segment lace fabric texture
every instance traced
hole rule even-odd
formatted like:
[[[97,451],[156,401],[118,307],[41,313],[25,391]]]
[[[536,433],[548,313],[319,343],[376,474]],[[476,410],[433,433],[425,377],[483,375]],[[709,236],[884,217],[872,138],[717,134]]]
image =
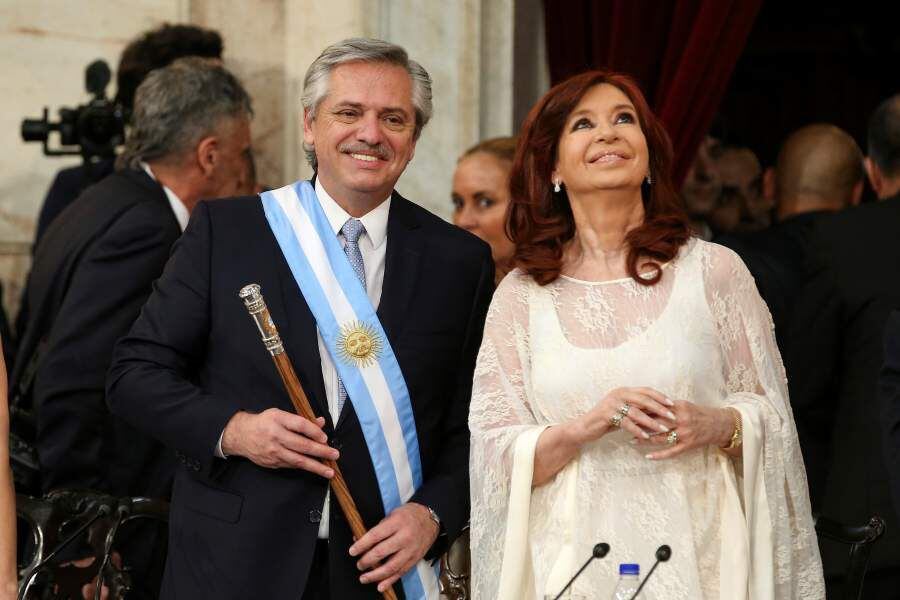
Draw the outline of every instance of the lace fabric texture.
[[[574,508],[566,502],[564,470],[548,483],[530,491],[525,556],[535,596],[557,591],[546,587],[550,571],[567,546],[580,564],[599,540],[611,544],[608,558],[593,563],[575,584],[574,593],[599,598],[612,597],[619,562],[639,562],[645,574],[653,563],[656,548],[664,543],[673,547],[672,559],[657,570],[644,592],[647,598],[724,599],[735,573],[745,572],[746,598],[825,598],[821,566],[812,520],[805,474],[787,394],[785,374],[775,341],[771,318],[746,267],[732,251],[694,238],[665,266],[660,283],[647,287],[628,279],[594,283],[563,277],[542,288],[518,269],[509,274],[499,286],[490,309],[476,369],[469,421],[472,435],[471,458],[473,599],[497,599],[507,532],[511,474],[516,458],[516,440],[531,431],[580,417],[613,388],[650,386],[672,397],[708,406],[735,406],[761,424],[759,469],[768,523],[762,524],[770,540],[760,549],[759,523],[747,523],[735,540],[724,526],[723,511],[737,509],[737,523],[746,524],[741,510],[754,499],[729,502],[728,493],[741,495],[742,460],[726,459],[716,448],[696,449],[669,460],[646,460],[647,448],[629,444],[630,434],[616,430],[583,448],[577,462]],[[742,565],[722,563],[736,544]],[[770,571],[754,563],[761,555],[771,559]]]

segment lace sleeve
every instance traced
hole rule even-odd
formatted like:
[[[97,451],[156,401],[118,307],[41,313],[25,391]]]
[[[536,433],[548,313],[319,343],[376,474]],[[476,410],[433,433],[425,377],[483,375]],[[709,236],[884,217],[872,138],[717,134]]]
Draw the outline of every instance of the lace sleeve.
[[[746,266],[733,251],[710,243],[704,256],[703,267],[705,294],[719,334],[727,392],[725,404],[737,408],[742,414],[745,440],[742,459],[738,463],[737,468],[751,550],[751,591],[754,578],[771,570],[771,577],[765,577],[757,597],[792,598],[824,598],[824,585],[817,543],[811,513],[806,476],[788,397],[786,376],[774,335],[772,319]],[[754,485],[762,505],[754,507],[754,499],[746,496]]]
[[[543,430],[536,422],[530,406],[530,362],[528,329],[529,313],[528,293],[531,283],[527,276],[518,271],[514,271],[505,278],[496,291],[487,317],[483,339],[476,365],[469,419],[471,434],[470,470],[472,503],[471,523],[472,587],[473,599],[497,599],[510,502],[510,487],[517,442],[525,433]]]

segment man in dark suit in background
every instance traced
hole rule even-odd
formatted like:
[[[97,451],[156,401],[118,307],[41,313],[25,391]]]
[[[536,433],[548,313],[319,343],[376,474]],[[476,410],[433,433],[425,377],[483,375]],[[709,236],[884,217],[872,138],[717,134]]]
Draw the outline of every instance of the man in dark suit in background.
[[[866,172],[880,201],[821,218],[812,231],[810,277],[794,307],[786,357],[792,404],[808,463],[825,465],[821,472],[810,471],[812,507],[823,515],[849,524],[863,524],[875,513],[887,520],[886,535],[874,546],[866,582],[866,598],[900,598],[900,517],[891,502],[882,441],[882,413],[878,404],[877,380],[883,361],[882,337],[890,308],[900,306],[900,169],[900,96],[896,96],[879,105],[869,123]],[[846,545],[820,543],[826,577],[830,587],[839,582],[848,562]]]
[[[54,221],[38,248],[28,282],[29,316],[13,375],[13,387],[30,400],[36,419],[36,440],[44,492],[57,487],[91,488],[118,495],[168,496],[175,459],[157,444],[114,418],[105,407],[105,383],[115,341],[128,331],[165,265],[172,246],[186,225],[191,210],[200,199],[234,194],[245,188],[248,171],[250,100],[238,81],[216,62],[192,57],[152,73],[138,89],[132,127],[118,171],[86,191]]]
[[[815,223],[821,216],[857,205],[860,201],[864,181],[863,154],[851,136],[836,126],[825,124],[815,124],[801,128],[790,135],[782,145],[774,168],[764,172],[762,194],[775,205],[775,224],[764,230],[749,234],[720,236],[716,241],[734,249],[747,265],[772,315],[779,348],[784,354],[789,333],[791,312],[805,280],[810,234]]]
[[[373,462],[356,399],[335,370],[348,368],[324,341],[331,327],[315,319],[292,267],[296,258],[286,260],[263,207],[271,195],[200,204],[132,332],[118,344],[109,380],[109,400],[113,411],[178,450],[185,466],[176,472],[170,520],[170,545],[162,598],[232,598],[375,599],[391,583],[403,598],[400,575],[419,572],[422,558],[433,559],[460,531],[468,516],[468,409],[474,365],[493,285],[493,265],[488,245],[401,197],[394,189],[431,114],[431,83],[428,74],[399,47],[379,40],[352,39],[328,47],[307,70],[303,91],[305,148],[316,173],[312,203],[323,215],[316,229],[320,238],[342,249],[365,289],[352,285],[353,293],[367,295],[396,357],[410,399],[422,468],[422,484],[390,512],[379,491],[382,479],[394,476],[388,465]],[[271,359],[236,293],[248,283],[258,282],[318,418],[311,422],[295,414]],[[318,459],[336,457],[369,533],[354,544],[345,517],[327,494],[330,472]],[[297,187],[289,186],[275,192],[288,195]]]
[[[142,81],[152,70],[164,67],[179,58],[189,56],[220,59],[223,51],[222,39],[218,32],[191,25],[165,25],[144,34],[127,45],[122,54],[116,72],[117,91],[114,101],[128,120],[132,113],[135,92]],[[57,173],[40,206],[33,245],[34,250],[55,218],[86,189],[114,172],[115,159],[91,157],[87,162],[62,169]],[[30,304],[26,290],[23,294],[18,314],[13,325],[17,339],[23,336],[29,319],[28,308]],[[3,345],[10,368],[15,357],[13,336],[5,336]]]

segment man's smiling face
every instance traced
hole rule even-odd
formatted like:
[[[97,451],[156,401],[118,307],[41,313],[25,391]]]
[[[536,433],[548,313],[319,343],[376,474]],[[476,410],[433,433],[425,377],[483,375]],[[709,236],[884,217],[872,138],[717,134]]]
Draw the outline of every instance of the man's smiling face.
[[[387,198],[414,153],[415,112],[412,102],[412,84],[410,76],[403,67],[387,63],[351,62],[337,66],[330,75],[328,94],[319,104],[313,119],[308,112],[304,115],[304,141],[314,147],[318,164],[318,176],[323,186],[337,201],[348,200],[371,202],[373,206]]]

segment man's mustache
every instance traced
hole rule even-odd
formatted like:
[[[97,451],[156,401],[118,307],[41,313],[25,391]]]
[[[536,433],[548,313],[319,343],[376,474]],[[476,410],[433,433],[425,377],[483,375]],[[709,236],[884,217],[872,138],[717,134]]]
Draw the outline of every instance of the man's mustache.
[[[389,148],[381,144],[370,145],[361,142],[340,145],[338,149],[341,153],[353,154],[354,153],[372,155],[379,159],[386,161],[392,159],[392,153]]]

